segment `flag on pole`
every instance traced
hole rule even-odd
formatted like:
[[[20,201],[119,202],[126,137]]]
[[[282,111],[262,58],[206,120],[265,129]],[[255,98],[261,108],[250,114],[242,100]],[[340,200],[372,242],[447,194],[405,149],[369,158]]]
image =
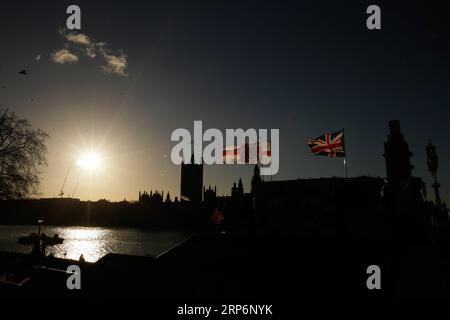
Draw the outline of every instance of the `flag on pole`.
[[[220,209],[216,208],[214,212],[211,217],[211,218],[216,225],[219,225],[224,220],[224,216],[221,210]]]
[[[271,146],[270,142],[261,142],[257,143],[253,143],[249,145],[248,143],[238,146],[228,146],[224,148],[223,153],[223,163],[238,163],[241,161],[246,164],[256,164],[263,159],[265,160],[264,163],[269,163],[271,159]],[[250,154],[251,146],[256,152],[256,154]]]
[[[313,155],[325,156],[334,157],[345,157],[344,132],[343,130],[337,132],[329,133],[325,133],[325,134],[314,139],[309,138],[307,143],[310,148]]]

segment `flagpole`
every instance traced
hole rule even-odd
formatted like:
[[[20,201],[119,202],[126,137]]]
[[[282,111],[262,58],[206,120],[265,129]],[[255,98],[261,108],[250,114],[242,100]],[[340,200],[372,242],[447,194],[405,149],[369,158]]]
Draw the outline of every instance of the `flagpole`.
[[[344,157],[343,161],[345,173],[345,178],[348,178],[347,164],[346,159],[346,154],[345,141],[345,137],[344,128],[342,128],[343,136],[343,141]]]
[[[344,155],[344,160],[343,160],[345,172],[345,178],[348,178],[347,169],[346,161],[346,157]]]

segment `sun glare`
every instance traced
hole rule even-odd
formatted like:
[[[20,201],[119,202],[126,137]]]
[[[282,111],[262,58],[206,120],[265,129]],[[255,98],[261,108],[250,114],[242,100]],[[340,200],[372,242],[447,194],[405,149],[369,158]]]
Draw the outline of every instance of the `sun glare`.
[[[76,165],[77,165],[88,170],[93,171],[97,170],[101,167],[102,161],[101,157],[99,154],[95,153],[85,153],[80,159],[76,161]]]

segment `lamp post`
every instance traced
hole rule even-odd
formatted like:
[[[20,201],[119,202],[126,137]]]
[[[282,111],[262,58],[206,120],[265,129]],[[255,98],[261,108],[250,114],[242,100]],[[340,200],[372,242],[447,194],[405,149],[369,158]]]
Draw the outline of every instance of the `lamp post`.
[[[429,143],[425,149],[427,154],[427,165],[429,170],[432,176],[433,182],[432,188],[433,186],[435,193],[435,199],[436,205],[438,209],[439,215],[441,212],[442,208],[441,201],[439,193],[439,189],[440,185],[437,180],[438,158],[437,154],[436,153],[436,146],[434,146],[429,140]]]

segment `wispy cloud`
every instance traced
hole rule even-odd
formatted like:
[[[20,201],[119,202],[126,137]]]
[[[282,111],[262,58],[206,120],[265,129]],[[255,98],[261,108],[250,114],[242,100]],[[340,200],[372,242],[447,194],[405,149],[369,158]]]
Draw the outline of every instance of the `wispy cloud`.
[[[103,54],[103,55],[106,61],[106,65],[101,66],[102,70],[103,70],[108,73],[119,74],[117,75],[127,76],[126,72],[125,74],[125,69],[127,65],[127,57],[124,53],[119,55],[121,56],[104,53]]]
[[[67,49],[66,48],[57,51],[51,54],[51,59],[56,63],[60,64],[64,64],[68,63],[70,64],[79,62],[78,61],[78,57]]]
[[[79,33],[80,34],[68,33],[70,34],[65,34],[65,38],[70,42],[83,45],[90,45],[91,41],[89,37],[87,35]]]
[[[67,33],[60,31],[61,34],[67,42],[65,44],[65,48],[58,51],[52,54],[52,60],[56,63],[76,63],[81,55],[91,58],[101,57],[106,61],[100,68],[105,72],[111,74],[116,74],[122,76],[128,76],[126,69],[128,62],[128,57],[120,50],[115,51],[110,49],[106,42],[95,41],[95,40],[83,33]]]

